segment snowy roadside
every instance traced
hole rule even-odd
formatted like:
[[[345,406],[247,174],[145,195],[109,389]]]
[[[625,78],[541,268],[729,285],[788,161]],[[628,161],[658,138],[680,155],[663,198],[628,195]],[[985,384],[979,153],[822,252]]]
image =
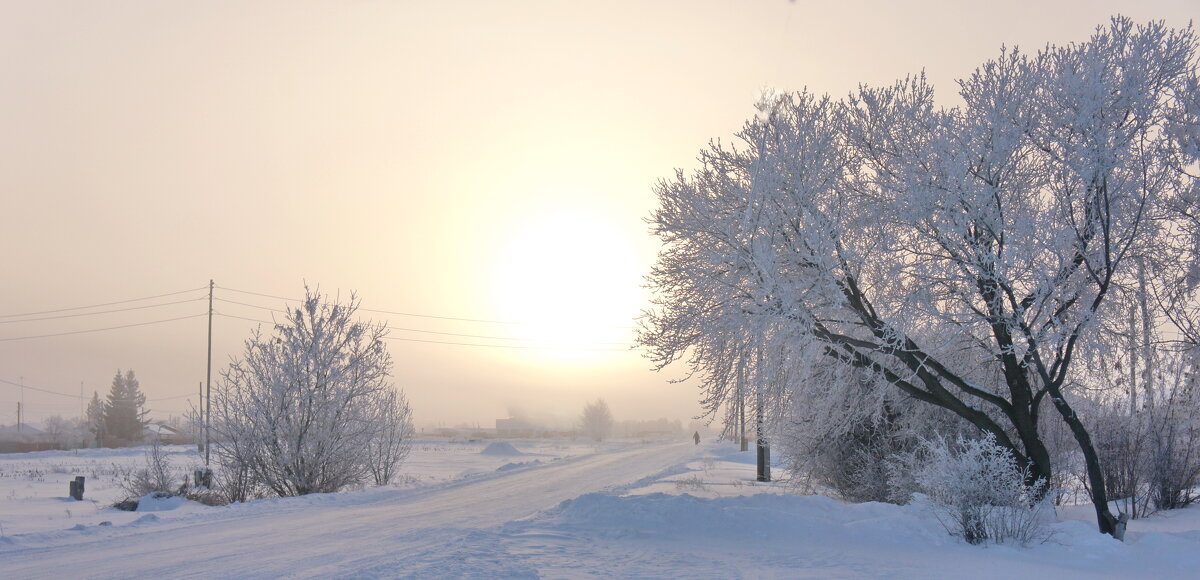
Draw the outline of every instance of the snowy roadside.
[[[628,443],[603,446],[516,442],[520,455],[482,453],[484,444],[431,442],[406,464],[407,483],[344,493],[258,501],[220,508],[185,506],[161,512],[127,514],[118,522],[110,510],[98,510],[114,524],[76,523],[57,515],[45,524],[29,512],[18,525],[43,531],[0,537],[0,557],[18,578],[148,576],[231,578],[316,577],[393,578],[580,578],[603,577],[676,578],[994,578],[1019,576],[1065,578],[1192,578],[1200,568],[1200,507],[1133,521],[1127,544],[1099,535],[1077,508],[1066,509],[1050,543],[1026,548],[1006,546],[968,546],[948,536],[935,519],[919,507],[872,503],[847,505],[822,496],[796,496],[784,484],[754,482],[753,453],[740,453],[731,445],[651,445]],[[25,458],[50,465],[62,458]]]
[[[94,526],[106,521],[118,525],[136,521],[141,515],[110,508],[112,504],[126,497],[116,481],[118,470],[144,467],[148,446],[110,449],[84,449],[11,454],[0,454],[0,537],[63,530],[77,525]],[[524,451],[518,451],[519,455],[482,453],[489,443],[480,441],[458,442],[431,439],[415,441],[396,483],[384,489],[406,489],[439,484],[529,465],[535,465],[595,452],[596,445],[585,442],[538,440],[523,442]],[[180,481],[204,463],[194,446],[163,446],[163,451]],[[211,512],[215,509],[190,502],[184,502],[158,517],[176,518],[186,514]],[[68,498],[69,481],[80,475],[85,477],[84,502]],[[295,500],[264,500],[253,504],[272,504],[272,510],[304,502]],[[369,496],[380,491],[362,490],[359,495]],[[261,508],[242,508],[252,512]],[[351,501],[352,494],[342,499]]]
[[[1058,578],[1195,578],[1200,568],[1200,506],[1132,521],[1126,544],[1098,534],[1093,521],[1086,521],[1091,506],[1071,506],[1054,527],[1054,536],[1047,543],[1026,548],[1010,546],[971,546],[949,536],[934,517],[920,507],[877,503],[845,504],[820,495],[794,495],[784,485],[755,483],[754,454],[727,445],[713,448],[687,465],[688,469],[622,495],[587,494],[535,517],[501,527],[492,541],[520,561],[524,557],[541,578],[592,576],[676,578]]]

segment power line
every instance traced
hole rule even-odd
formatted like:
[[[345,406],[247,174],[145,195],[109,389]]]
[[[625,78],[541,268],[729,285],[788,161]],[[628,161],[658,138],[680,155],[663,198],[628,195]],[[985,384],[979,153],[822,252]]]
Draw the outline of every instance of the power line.
[[[414,313],[408,312],[374,309],[359,307],[358,310],[369,312],[431,319],[481,323],[511,325],[535,325],[540,323],[524,321],[508,321],[470,318]],[[302,302],[302,300],[261,293],[242,290],[221,286],[216,287],[234,292],[294,302]],[[634,326],[608,326],[612,328],[632,329]],[[274,310],[266,307],[247,305],[253,307]]]
[[[205,316],[207,313],[198,314],[159,320],[94,329],[89,329],[56,333],[18,337],[0,338],[0,342],[23,340],[62,336],[97,332],[158,324],[175,321]]]
[[[67,397],[78,400],[80,395],[62,393],[39,388],[24,384],[0,378],[0,383],[4,383],[10,385],[24,388],[43,393]]]
[[[195,298],[156,304],[93,312],[70,314],[15,320],[0,320],[0,324],[17,323],[60,319],[89,316],[154,308],[198,301],[204,299],[204,297]]]
[[[268,321],[260,319],[253,318],[223,313],[219,311],[214,311],[214,315],[230,318],[238,319],[246,321],[255,322],[266,324],[275,324],[275,321]]]
[[[390,330],[447,336],[493,340],[523,341],[530,342],[546,342],[547,339],[519,337],[511,337],[448,332],[386,325],[384,327]],[[217,298],[218,301],[266,310],[276,313],[286,314],[285,311],[268,307],[250,304],[224,299]],[[223,315],[251,321],[274,324],[274,322],[250,318],[240,317],[227,314]],[[590,342],[590,344],[601,345],[624,345],[629,343],[623,342]]]
[[[365,312],[369,312],[435,319],[498,324],[525,324],[520,322],[465,318],[402,312],[371,309],[361,307],[358,309]],[[236,289],[222,286],[218,286],[218,288],[235,292],[263,297],[271,298],[294,302],[302,302],[302,300],[298,299]]]
[[[252,304],[221,298],[215,298],[216,301],[259,309],[282,313],[286,310],[276,308]]]
[[[0,318],[10,318],[54,313],[88,309],[142,301],[193,292],[205,289],[205,287],[191,289],[178,291],[151,296],[97,304],[51,310],[13,314],[0,315]]]
[[[461,346],[512,349],[554,351],[583,351],[606,352],[628,352],[629,349],[611,348],[558,347],[544,347],[528,345],[507,345],[466,343],[409,338],[395,337],[384,337],[385,340],[403,341]]]
[[[546,347],[527,345],[513,345],[469,343],[400,337],[384,336],[385,340],[403,341],[462,346],[471,346],[493,348],[503,348],[532,350],[569,351],[604,351],[615,352],[628,350],[621,348],[595,348],[573,347]],[[456,336],[510,340],[539,341],[539,339],[497,337],[491,337],[450,333],[434,333]],[[218,311],[214,314],[225,317],[267,324],[276,324],[271,321],[222,313]],[[619,342],[594,342],[587,344],[602,345],[609,345],[628,344]],[[411,329],[398,329],[419,332],[434,332]],[[395,327],[386,327],[390,329],[395,329]]]
[[[21,387],[35,391],[75,399],[79,399],[81,395],[63,393],[35,387],[5,379],[0,378],[0,383],[4,383],[12,386]],[[146,399],[146,402],[151,402],[180,399],[192,396],[191,394],[166,397],[161,397],[150,399]],[[127,402],[132,399],[118,399],[117,401]],[[109,399],[101,399],[106,401]]]
[[[248,291],[235,289],[218,285],[216,288],[244,294],[248,294],[263,297],[271,298],[293,302],[303,302],[300,299],[283,297],[279,296]]]

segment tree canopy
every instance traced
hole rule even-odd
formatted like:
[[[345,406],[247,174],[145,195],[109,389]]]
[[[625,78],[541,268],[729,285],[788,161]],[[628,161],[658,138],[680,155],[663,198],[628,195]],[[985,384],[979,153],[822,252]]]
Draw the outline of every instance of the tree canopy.
[[[145,408],[146,398],[140,389],[140,385],[133,370],[128,370],[123,375],[119,369],[114,377],[108,396],[103,404],[102,419],[103,426],[98,431],[93,424],[93,431],[104,445],[123,445],[141,441],[145,426],[149,424],[147,417],[149,410]]]
[[[649,221],[665,245],[650,278],[656,297],[639,336],[660,367],[683,359],[702,381],[704,408],[714,414],[741,389],[740,373],[765,390],[775,415],[790,414],[792,427],[819,438],[904,398],[943,408],[993,436],[1040,480],[1054,469],[1038,428],[1048,405],[1069,427],[1085,460],[1102,531],[1112,533],[1115,520],[1107,508],[1103,481],[1088,431],[1074,410],[1070,393],[1081,353],[1106,348],[1098,338],[1099,321],[1119,314],[1105,306],[1116,289],[1136,284],[1138,256],[1165,287],[1192,289],[1173,303],[1194,306],[1196,283],[1173,285],[1200,271],[1196,227],[1198,94],[1195,33],[1152,23],[1140,27],[1119,16],[1084,43],[1048,47],[1032,55],[1008,49],[959,82],[960,107],[939,107],[923,74],[883,87],[864,87],[840,102],[804,92],[767,96],[730,146],[716,141],[701,153],[699,169],[658,184],[660,206]]]

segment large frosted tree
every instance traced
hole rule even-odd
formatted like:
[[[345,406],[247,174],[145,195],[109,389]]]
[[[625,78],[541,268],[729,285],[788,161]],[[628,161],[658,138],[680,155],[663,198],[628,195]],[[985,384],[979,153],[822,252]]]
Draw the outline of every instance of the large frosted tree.
[[[269,336],[256,331],[246,342],[243,358],[235,359],[223,373],[212,404],[214,448],[232,499],[242,499],[248,494],[263,492],[286,496],[339,491],[349,485],[368,482],[386,483],[394,476],[396,466],[405,458],[413,433],[411,411],[402,392],[396,390],[389,377],[392,361],[383,341],[387,331],[385,325],[359,321],[354,317],[359,303],[353,295],[346,304],[328,300],[319,293],[307,289],[304,303],[288,310]]]
[[[923,75],[881,88],[864,87],[842,102],[802,93],[765,98],[732,146],[716,142],[702,153],[700,169],[663,182],[656,188],[661,204],[650,223],[665,244],[650,280],[657,297],[639,338],[661,367],[683,358],[703,382],[705,408],[714,414],[736,396],[744,375],[769,401],[800,415],[788,428],[820,434],[904,399],[940,407],[992,435],[1038,478],[1049,478],[1054,468],[1038,427],[1049,411],[1067,424],[1085,461],[1102,533],[1113,533],[1117,522],[1107,507],[1102,475],[1088,431],[1072,406],[1071,389],[1081,351],[1100,348],[1097,323],[1111,314],[1105,303],[1116,288],[1137,282],[1130,256],[1155,253],[1163,270],[1188,271],[1199,266],[1194,252],[1163,253],[1178,245],[1180,205],[1196,198],[1196,151],[1185,140],[1195,134],[1196,40],[1193,30],[1171,30],[1156,22],[1142,27],[1118,17],[1083,43],[1047,48],[1031,56],[1009,49],[960,82],[961,106],[940,109]]]

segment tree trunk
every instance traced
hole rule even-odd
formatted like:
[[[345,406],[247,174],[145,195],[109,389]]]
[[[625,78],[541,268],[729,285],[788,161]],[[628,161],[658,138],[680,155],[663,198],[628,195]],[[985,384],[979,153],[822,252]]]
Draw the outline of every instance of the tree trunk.
[[[738,403],[738,427],[740,431],[739,438],[740,451],[748,451],[748,444],[746,434],[745,402],[744,389],[745,376],[744,361],[744,354],[739,355],[737,385]]]
[[[1062,397],[1058,389],[1054,389],[1051,395],[1056,408],[1060,413],[1072,432],[1084,456],[1089,485],[1100,532],[1118,537],[1117,524],[1118,520],[1111,512],[1109,508],[1103,473],[1100,467],[1099,459],[1086,428],[1075,413]]]
[[[1049,484],[1053,472],[1053,468],[1048,450],[1037,429],[1036,425],[1031,425],[1027,427],[1018,426],[1017,431],[1023,446],[1029,469],[1029,480],[1025,484],[1032,485],[1039,480],[1044,480]],[[1049,491],[1048,484],[1043,490]]]

